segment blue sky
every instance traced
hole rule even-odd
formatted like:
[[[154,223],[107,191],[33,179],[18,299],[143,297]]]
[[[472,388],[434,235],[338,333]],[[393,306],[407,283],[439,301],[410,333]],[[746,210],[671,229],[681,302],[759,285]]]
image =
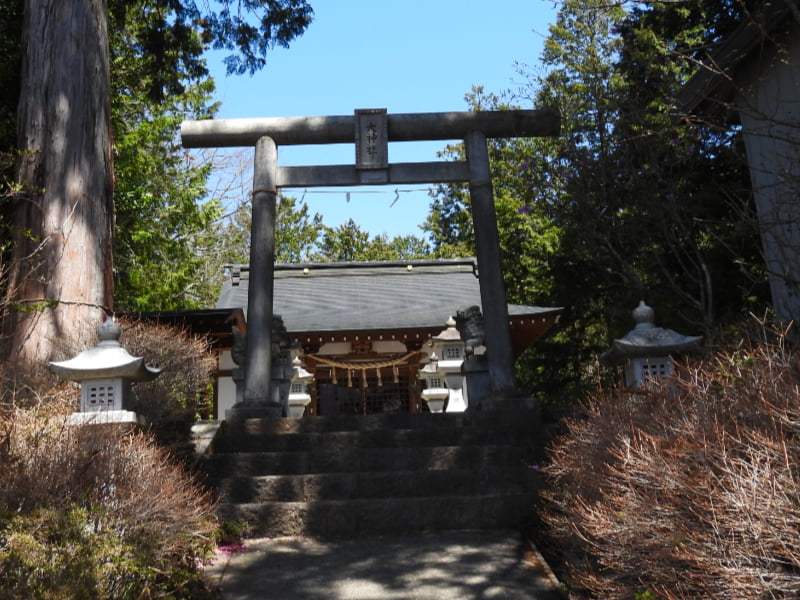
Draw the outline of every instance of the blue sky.
[[[310,0],[316,17],[304,35],[291,44],[290,49],[276,48],[268,58],[266,68],[252,76],[225,76],[221,54],[212,54],[208,63],[217,85],[217,99],[222,102],[218,118],[330,115],[351,115],[356,108],[385,108],[391,113],[438,112],[468,110],[464,97],[474,85],[482,85],[489,92],[498,93],[518,87],[523,78],[516,73],[515,62],[537,65],[543,41],[558,9],[553,0]],[[372,235],[421,234],[417,226],[425,220],[430,200],[424,186],[391,187],[385,188],[351,188],[284,190],[288,194],[303,198],[313,212],[322,213],[326,225],[337,226],[351,218]],[[279,148],[279,165],[349,164],[354,162],[354,145],[288,146]],[[434,160],[445,144],[441,141],[390,144],[390,162],[421,162]]]

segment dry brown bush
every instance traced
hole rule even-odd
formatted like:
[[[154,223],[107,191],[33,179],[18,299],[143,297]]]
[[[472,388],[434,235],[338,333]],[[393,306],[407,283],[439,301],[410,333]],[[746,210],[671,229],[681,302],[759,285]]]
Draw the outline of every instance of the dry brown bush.
[[[69,426],[63,418],[72,408],[51,399],[36,407],[8,410],[0,421],[0,508],[9,513],[29,512],[39,508],[58,508],[72,505],[103,508],[105,524],[124,537],[135,532],[151,539],[161,553],[167,554],[176,550],[175,544],[185,543],[187,536],[209,537],[212,533],[211,512],[213,507],[209,494],[188,475],[152,438],[125,425],[114,426],[98,425]]]
[[[747,343],[701,363],[684,367],[660,386],[637,392],[620,389],[591,398],[582,415],[568,421],[568,432],[551,446],[551,463],[546,470],[550,485],[544,495],[544,516],[555,562],[567,566],[562,576],[567,581],[573,598],[624,599],[655,597],[671,599],[758,599],[797,598],[800,593],[800,382],[797,357],[778,335],[772,342]]]
[[[36,590],[37,597],[66,598],[79,591],[85,597],[119,598],[126,597],[179,598],[204,598],[206,587],[197,562],[209,557],[217,529],[211,497],[152,437],[127,425],[68,425],[64,416],[73,411],[73,402],[40,392],[40,403],[22,408],[7,406],[0,417],[0,572],[8,579],[5,583],[10,598],[22,598]],[[61,577],[51,564],[36,568],[50,554],[72,574]],[[75,554],[87,551],[98,553],[97,563]]]
[[[132,355],[144,357],[147,364],[162,369],[161,375],[153,381],[137,383],[134,387],[136,409],[141,411],[152,421],[186,417],[209,417],[212,409],[212,376],[216,368],[216,361],[210,350],[209,341],[204,337],[192,335],[187,331],[179,327],[138,320],[120,319],[119,324],[122,330],[121,343]]]
[[[196,418],[210,418],[213,411],[213,374],[216,368],[216,360],[210,350],[210,343],[205,337],[191,335],[183,328],[139,320],[119,319],[122,332],[120,342],[127,351],[134,356],[144,357],[146,364],[162,369],[160,375],[151,382],[134,382],[126,408],[140,414],[148,424],[149,430],[160,444],[169,449],[177,456],[186,457],[192,455],[191,426]],[[79,388],[77,384],[61,380],[51,373],[48,366],[22,366],[6,362],[0,364],[0,408],[43,404],[45,398],[69,402],[77,409],[79,400]],[[79,344],[76,340],[87,336],[60,339],[54,353],[60,360],[67,359],[98,343],[96,330],[85,343]]]
[[[77,384],[60,379],[45,366],[33,367],[12,362],[0,362],[0,418],[4,414],[17,408],[37,406],[51,401],[55,403],[54,410],[60,411],[69,408],[77,411],[79,404],[79,388]]]

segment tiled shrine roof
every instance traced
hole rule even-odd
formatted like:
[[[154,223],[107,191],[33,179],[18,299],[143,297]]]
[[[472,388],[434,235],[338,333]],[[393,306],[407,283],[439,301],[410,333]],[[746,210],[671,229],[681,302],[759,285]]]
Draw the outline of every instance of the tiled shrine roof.
[[[477,266],[474,259],[443,259],[436,260],[290,264],[275,266],[273,312],[282,316],[288,330],[295,338],[323,332],[420,330],[429,328],[433,335],[439,333],[448,319],[460,309],[481,304]],[[232,277],[224,284],[216,309],[242,309],[246,314],[250,268],[246,265],[233,266]],[[513,326],[515,319],[546,324],[542,332],[554,322],[561,308],[509,305],[509,314]]]

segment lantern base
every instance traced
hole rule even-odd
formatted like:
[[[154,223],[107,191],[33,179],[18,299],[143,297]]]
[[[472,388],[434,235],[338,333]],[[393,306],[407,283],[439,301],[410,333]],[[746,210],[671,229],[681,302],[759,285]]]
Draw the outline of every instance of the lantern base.
[[[145,425],[144,418],[133,411],[121,410],[99,410],[88,412],[78,412],[70,414],[67,418],[67,425],[84,425],[107,424],[124,424]]]

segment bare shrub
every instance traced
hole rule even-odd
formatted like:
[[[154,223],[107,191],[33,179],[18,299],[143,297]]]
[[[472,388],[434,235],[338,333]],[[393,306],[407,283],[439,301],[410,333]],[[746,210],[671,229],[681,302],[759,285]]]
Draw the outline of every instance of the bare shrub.
[[[71,404],[44,397],[38,406],[26,408],[7,408],[0,421],[0,571],[24,588],[25,582],[44,570],[28,568],[50,539],[67,562],[77,560],[64,549],[63,536],[86,530],[117,547],[126,549],[127,556],[107,557],[114,569],[97,564],[98,571],[92,574],[103,589],[116,589],[109,577],[119,577],[135,588],[154,594],[156,588],[172,590],[164,596],[175,597],[173,582],[163,582],[180,570],[182,580],[199,580],[195,562],[204,557],[212,546],[215,529],[210,496],[161,448],[148,436],[135,431],[102,425],[68,426],[63,416],[72,409]],[[43,523],[57,532],[33,545],[37,531],[26,531],[26,527],[44,527]],[[31,551],[26,553],[19,540],[31,541]],[[75,519],[83,520],[82,526],[75,525]]]
[[[800,459],[800,374],[796,357],[779,336],[770,341],[745,344],[701,363],[683,368],[660,386],[636,392],[620,389],[591,398],[581,416],[568,421],[568,432],[550,448],[551,464],[546,470],[550,484],[544,495],[544,517],[553,550],[568,570],[563,574],[576,598],[629,599],[643,596],[676,599],[736,599],[797,598],[800,593],[800,489],[798,479]]]
[[[4,413],[11,412],[17,408],[28,406],[40,406],[44,403],[54,402],[53,410],[60,411],[71,409],[77,410],[79,403],[79,389],[78,384],[60,379],[45,366],[39,366],[33,367],[28,364],[17,363],[10,361],[0,362],[0,418]]]
[[[121,343],[132,355],[144,357],[147,364],[160,368],[162,372],[156,380],[147,383],[141,382],[134,386],[137,408],[155,421],[187,415],[192,419],[196,417],[208,417],[213,409],[211,387],[213,374],[216,368],[216,361],[210,350],[210,343],[205,337],[191,335],[188,331],[179,327],[139,320],[121,319],[119,323],[122,330]]]

